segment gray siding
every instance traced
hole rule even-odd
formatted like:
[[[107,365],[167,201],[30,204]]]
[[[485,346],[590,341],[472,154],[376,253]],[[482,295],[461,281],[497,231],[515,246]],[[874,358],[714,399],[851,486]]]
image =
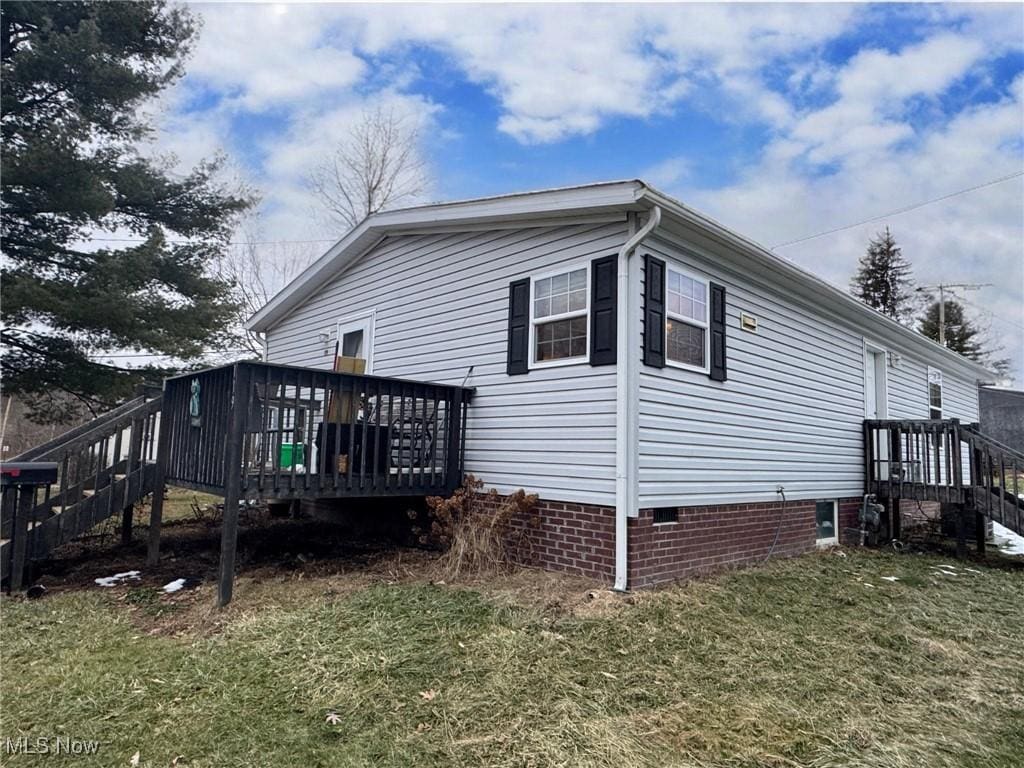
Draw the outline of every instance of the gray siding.
[[[594,368],[586,364],[534,370],[527,375],[508,377],[505,372],[509,281],[616,252],[627,237],[625,222],[567,226],[389,237],[280,322],[268,334],[269,361],[329,369],[332,361],[319,334],[335,332],[338,319],[375,308],[374,374],[459,384],[474,365],[469,384],[478,388],[469,416],[466,451],[466,469],[503,493],[523,488],[549,499],[602,504],[614,504],[615,366]]]
[[[790,294],[784,287],[757,284],[718,259],[714,259],[667,233],[645,242],[643,250],[727,287],[728,382],[712,382],[706,374],[669,367],[658,369],[641,366],[639,417],[639,491],[641,507],[753,502],[774,499],[776,485],[784,485],[788,499],[838,498],[863,494],[862,422],[864,417],[864,338],[858,330],[844,326]],[[900,368],[888,367],[890,418],[927,418],[927,366],[904,356]],[[975,385],[944,370],[945,415],[972,421],[977,420],[977,391]],[[739,313],[754,314],[760,324],[755,334],[739,329]]]

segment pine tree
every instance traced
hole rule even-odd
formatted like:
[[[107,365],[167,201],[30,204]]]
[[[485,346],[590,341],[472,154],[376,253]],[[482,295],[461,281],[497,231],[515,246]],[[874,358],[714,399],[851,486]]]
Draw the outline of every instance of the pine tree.
[[[901,249],[896,243],[888,227],[883,231],[870,240],[867,251],[860,259],[857,273],[851,281],[851,293],[865,304],[900,322],[909,322],[914,309],[910,263],[903,257]]]
[[[252,203],[245,191],[230,191],[217,181],[220,160],[207,161],[183,176],[171,173],[171,160],[146,158],[139,145],[153,133],[142,106],[182,76],[182,62],[197,28],[191,12],[158,0],[135,2],[5,2],[0,7],[0,60],[2,64],[2,204],[0,230],[3,239],[2,368],[5,392],[38,399],[59,389],[96,409],[122,398],[146,372],[93,361],[97,354],[117,350],[135,350],[189,360],[217,342],[232,316],[231,285],[206,269],[224,250],[236,216]],[[135,243],[88,242],[98,230]]]
[[[944,316],[945,324],[945,344],[947,348],[984,365],[1002,377],[1009,376],[1011,359],[997,357],[1002,350],[998,344],[986,343],[985,332],[967,317],[963,304],[954,299],[946,298]],[[922,334],[939,342],[939,302],[935,299],[926,309],[920,321],[919,329]]]
[[[946,347],[972,360],[984,361],[983,346],[979,337],[980,331],[966,316],[963,305],[954,299],[946,298],[944,316],[945,324],[945,343]],[[936,341],[940,339],[939,302],[935,300],[928,305],[920,322],[919,330],[924,335]]]

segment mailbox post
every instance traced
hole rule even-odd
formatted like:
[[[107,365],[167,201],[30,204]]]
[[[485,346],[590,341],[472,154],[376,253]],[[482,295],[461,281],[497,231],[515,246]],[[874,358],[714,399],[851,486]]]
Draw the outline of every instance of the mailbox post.
[[[2,510],[8,514],[13,510],[13,524],[11,528],[12,551],[8,585],[9,592],[21,591],[25,572],[29,527],[29,518],[34,507],[37,488],[49,486],[57,481],[57,462],[9,462],[0,465],[0,487],[3,497]]]

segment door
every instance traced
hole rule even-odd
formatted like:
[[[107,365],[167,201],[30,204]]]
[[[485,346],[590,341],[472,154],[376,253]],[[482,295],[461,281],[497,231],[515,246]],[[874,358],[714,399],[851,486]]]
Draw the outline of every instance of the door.
[[[886,354],[884,350],[873,348],[869,346],[866,350],[865,361],[865,394],[864,415],[867,420],[883,420],[887,418],[887,381]],[[874,436],[874,454],[876,458],[876,479],[888,479],[890,469],[888,460],[889,448],[888,442],[884,437],[886,432],[872,432]]]
[[[342,357],[361,359],[365,361],[365,373],[369,374],[373,373],[373,349],[374,315],[373,312],[344,318],[338,324],[338,341],[337,354]]]

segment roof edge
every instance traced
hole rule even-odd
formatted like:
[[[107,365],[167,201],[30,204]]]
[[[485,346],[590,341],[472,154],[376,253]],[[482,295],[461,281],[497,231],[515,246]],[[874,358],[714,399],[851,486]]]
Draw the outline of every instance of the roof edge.
[[[570,211],[575,213],[619,209],[635,205],[645,185],[641,180],[631,179],[424,205],[375,213],[364,219],[280,291],[245,323],[245,329],[258,332],[271,328],[308,295],[319,288],[326,276],[334,274],[359,257],[388,233],[417,227],[454,225],[470,222],[481,223],[522,219],[555,218]]]
[[[868,306],[846,292],[810,271],[793,263],[752,240],[730,229],[716,220],[642,182],[644,188],[640,198],[667,209],[669,213],[694,225],[713,235],[716,239],[781,272],[787,273],[799,283],[812,289],[816,296],[840,300],[841,314],[848,318],[866,321],[890,336],[896,336],[918,347],[925,357],[955,364],[979,377],[978,381],[999,379],[998,374],[979,363],[969,359]]]

